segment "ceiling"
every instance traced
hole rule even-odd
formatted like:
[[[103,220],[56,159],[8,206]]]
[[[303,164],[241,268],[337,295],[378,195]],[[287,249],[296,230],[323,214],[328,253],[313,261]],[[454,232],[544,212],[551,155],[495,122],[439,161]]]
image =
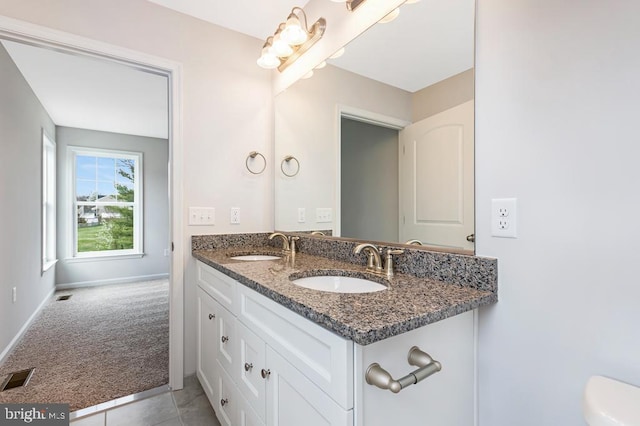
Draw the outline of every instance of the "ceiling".
[[[87,129],[168,139],[168,81],[166,77],[135,69],[103,60],[2,40],[1,42],[56,125]]]
[[[166,77],[98,59],[7,41],[1,41],[56,125],[162,138],[168,138],[168,85]],[[399,17],[391,23],[374,25],[362,36],[350,43],[344,56],[330,62],[334,65],[411,92],[473,67],[473,44],[474,0],[422,0],[417,3],[403,6]],[[276,25],[285,19],[292,7],[307,4],[302,0],[147,0],[157,4],[260,39],[272,34]]]
[[[278,23],[286,19],[293,6],[304,7],[308,0],[182,0],[147,0],[168,8],[215,24],[260,39],[265,39],[273,33]]]

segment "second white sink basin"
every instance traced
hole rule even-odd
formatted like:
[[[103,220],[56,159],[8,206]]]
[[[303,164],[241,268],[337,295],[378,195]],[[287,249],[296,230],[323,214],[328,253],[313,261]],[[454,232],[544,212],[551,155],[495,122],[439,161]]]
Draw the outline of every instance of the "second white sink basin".
[[[361,278],[345,276],[334,276],[328,275],[326,276],[316,276],[293,279],[292,283],[299,286],[315,290],[339,293],[365,293],[381,291],[388,288],[384,285],[376,282]]]
[[[242,255],[232,256],[229,258],[235,260],[254,261],[276,260],[281,259],[281,257],[280,256],[268,255],[257,254],[253,255]]]

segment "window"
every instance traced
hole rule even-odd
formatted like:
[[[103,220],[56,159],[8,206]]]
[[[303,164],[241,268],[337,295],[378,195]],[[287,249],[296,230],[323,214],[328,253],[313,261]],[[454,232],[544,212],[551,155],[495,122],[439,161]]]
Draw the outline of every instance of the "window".
[[[129,152],[70,147],[73,169],[72,187],[74,223],[73,237],[74,257],[86,257],[142,254],[142,154]]]
[[[56,260],[56,145],[43,131],[42,134],[42,272],[46,271],[55,264]]]

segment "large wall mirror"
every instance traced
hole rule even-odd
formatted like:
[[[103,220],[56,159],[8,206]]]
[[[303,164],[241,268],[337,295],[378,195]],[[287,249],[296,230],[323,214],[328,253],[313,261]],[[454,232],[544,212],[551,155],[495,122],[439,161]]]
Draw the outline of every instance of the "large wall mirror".
[[[403,243],[413,240],[427,246],[454,251],[474,251],[474,215],[474,23],[475,5],[473,0],[423,0],[404,3],[397,18],[390,22],[376,24],[350,43],[341,57],[327,60],[327,65],[315,70],[311,78],[301,80],[275,97],[275,229],[283,231],[330,231],[333,236],[372,241]]]

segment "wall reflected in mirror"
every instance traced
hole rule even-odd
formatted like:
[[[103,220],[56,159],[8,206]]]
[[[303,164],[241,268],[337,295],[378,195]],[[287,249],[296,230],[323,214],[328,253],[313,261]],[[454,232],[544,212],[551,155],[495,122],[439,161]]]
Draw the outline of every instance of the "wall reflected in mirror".
[[[326,67],[316,70],[312,78],[300,81],[275,97],[275,229],[286,231],[331,230],[334,236],[394,243],[417,239],[426,245],[453,250],[473,250],[475,245],[466,238],[474,233],[473,188],[473,97],[474,1],[423,0],[402,6],[399,17],[388,24],[377,24],[348,45],[343,57],[329,60]],[[280,161],[288,155],[294,155],[300,162],[300,172],[292,178],[280,172]]]

